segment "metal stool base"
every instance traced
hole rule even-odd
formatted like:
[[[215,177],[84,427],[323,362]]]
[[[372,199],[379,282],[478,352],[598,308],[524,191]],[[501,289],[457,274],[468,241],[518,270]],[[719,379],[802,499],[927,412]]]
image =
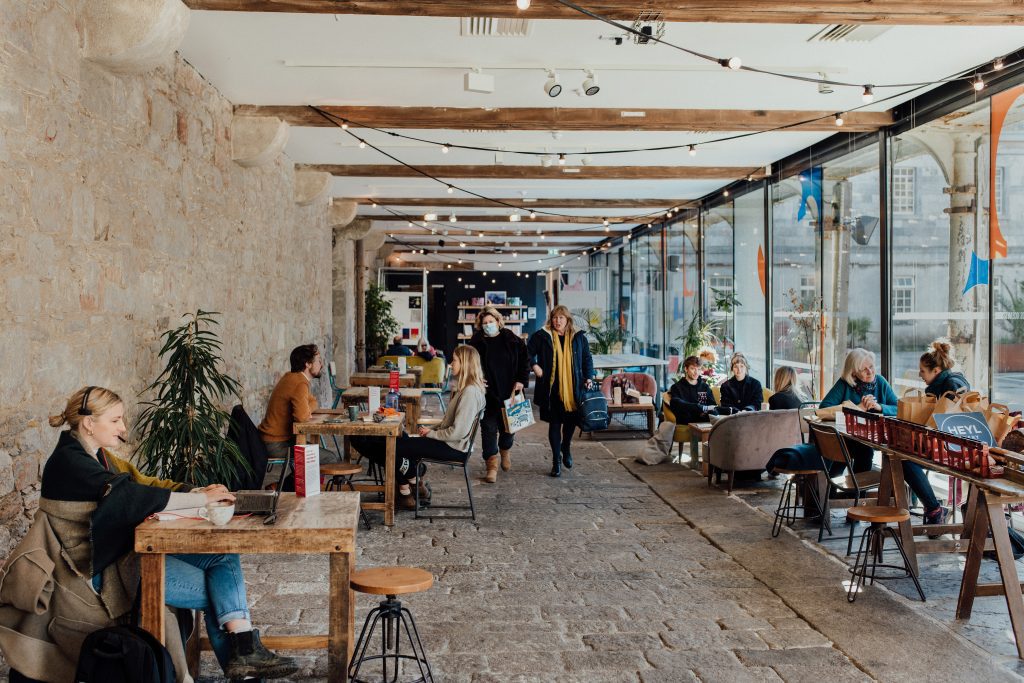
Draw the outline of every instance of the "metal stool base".
[[[389,595],[368,614],[354,649],[354,658],[349,668],[349,680],[353,683],[399,683],[400,663],[404,661],[413,674],[419,672],[419,678],[404,680],[400,683],[434,683],[434,679],[411,612],[400,603],[394,595]],[[379,623],[381,627],[380,654],[367,655],[367,651]],[[370,670],[377,669],[370,675],[380,675],[380,678],[360,678],[360,672],[364,665],[379,662],[380,667],[370,666]],[[409,654],[401,653],[403,634],[409,648]],[[415,667],[411,666],[410,662],[415,662]]]
[[[854,602],[857,594],[866,583],[873,584],[875,580],[883,580],[911,578],[923,603],[926,599],[917,576],[912,569],[896,529],[881,523],[872,523],[863,533],[853,567],[849,570],[852,576],[847,596],[849,603]],[[883,560],[884,542],[886,534],[891,537],[903,560],[903,566],[886,564]],[[876,576],[877,569],[890,569],[900,571],[898,575]]]
[[[773,521],[772,538],[778,537],[783,525],[791,527],[799,519],[803,518],[803,503],[798,486],[805,483],[805,475],[790,475],[786,481],[783,487]],[[813,482],[809,482],[807,489],[816,508],[822,515],[821,506]]]

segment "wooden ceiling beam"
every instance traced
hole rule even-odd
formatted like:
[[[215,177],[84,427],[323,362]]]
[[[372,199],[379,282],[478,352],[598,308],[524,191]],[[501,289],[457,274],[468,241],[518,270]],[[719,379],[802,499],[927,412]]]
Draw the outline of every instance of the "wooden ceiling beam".
[[[547,248],[568,249],[588,247],[598,243],[599,235],[595,234],[593,241],[584,241],[580,239],[566,241],[548,239],[516,242],[509,239],[509,246],[505,247],[505,242],[497,241],[480,241],[475,238],[465,239],[450,236],[439,238],[445,242],[444,248],[439,245],[437,236],[428,236],[433,239],[425,240],[413,237],[400,237],[401,242],[432,250],[469,249],[499,249],[524,253],[531,248]],[[604,238],[613,237],[602,233],[600,237]],[[460,247],[460,243],[465,243],[467,247]]]
[[[608,18],[629,22],[633,21],[641,10],[659,11],[667,22],[822,24],[948,25],[1024,25],[1024,5],[1013,0],[950,0],[939,3],[930,3],[917,0],[877,0],[852,2],[848,0],[668,0],[658,3],[617,0],[588,0],[586,8]],[[551,0],[534,0],[528,10],[521,11],[509,0],[345,0],[185,0],[185,4],[195,10],[458,17],[517,17],[531,19],[559,19],[590,20],[586,16]]]
[[[598,180],[602,179],[639,180],[671,179],[678,180],[733,180],[749,176],[758,179],[764,178],[764,167],[641,166],[579,166],[575,167],[553,166],[463,165],[425,165],[416,167],[424,173],[439,179],[501,179]],[[424,178],[423,174],[403,165],[395,164],[353,165],[321,164],[305,164],[295,166],[301,170],[328,172],[336,176],[357,177]]]
[[[521,198],[503,198],[495,200],[526,210],[539,209],[636,209],[679,207],[689,207],[694,203],[690,200],[672,199],[538,199],[534,201],[526,201]],[[449,197],[443,198],[394,198],[386,197],[344,198],[337,199],[350,200],[366,206],[376,203],[385,206],[411,206],[429,208],[479,208],[502,209],[507,208],[486,199]]]
[[[440,228],[438,234],[431,234],[420,229],[412,229],[406,228],[382,231],[387,234],[403,237],[418,237],[426,239],[442,239],[458,241],[467,239],[476,240],[481,233],[486,237],[516,238],[525,239],[539,236],[533,231],[523,230],[523,235],[515,235],[512,228],[504,231],[498,230],[473,230],[473,235],[466,235],[463,229],[456,224],[449,229],[449,235],[444,235]],[[629,229],[609,225],[609,231],[599,230],[543,230],[546,240],[581,238],[595,239],[620,236],[627,233]]]
[[[467,224],[482,223],[503,223],[512,226],[531,226],[537,224],[566,224],[601,225],[605,217],[581,216],[547,216],[539,215],[537,219],[531,219],[526,215],[518,222],[510,222],[507,216],[497,215],[457,216],[459,222],[447,224],[450,229],[458,229],[463,227]],[[388,214],[360,215],[359,218],[380,222],[409,222],[407,217]],[[628,221],[628,217],[608,217],[609,221],[636,224],[649,222],[660,217],[660,212],[657,216],[653,215]],[[443,222],[446,217],[442,213],[439,217],[439,222]]]
[[[457,129],[540,131],[672,131],[753,132],[792,126],[781,131],[818,132],[835,132],[834,110],[823,111],[775,110],[649,109],[640,107],[632,109],[539,107],[487,109],[480,108],[356,106],[321,106],[324,110],[357,126],[393,129]],[[277,117],[294,126],[327,127],[335,125],[308,106],[236,105],[235,115]],[[875,112],[858,111],[845,113],[842,131],[869,132],[893,124],[891,111]],[[792,125],[802,121],[810,121],[801,125]]]

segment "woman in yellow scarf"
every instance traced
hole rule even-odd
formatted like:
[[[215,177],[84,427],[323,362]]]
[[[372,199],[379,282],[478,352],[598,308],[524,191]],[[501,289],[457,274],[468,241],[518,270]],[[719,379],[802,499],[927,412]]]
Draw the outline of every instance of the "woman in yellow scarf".
[[[552,450],[552,468],[549,476],[561,477],[561,467],[572,468],[573,462],[570,449],[572,436],[579,423],[578,409],[584,387],[594,376],[593,362],[585,332],[575,329],[571,312],[567,307],[560,305],[553,308],[544,327],[533,334],[528,343],[528,352],[536,379],[534,403],[540,408],[540,418],[549,423],[548,437]]]

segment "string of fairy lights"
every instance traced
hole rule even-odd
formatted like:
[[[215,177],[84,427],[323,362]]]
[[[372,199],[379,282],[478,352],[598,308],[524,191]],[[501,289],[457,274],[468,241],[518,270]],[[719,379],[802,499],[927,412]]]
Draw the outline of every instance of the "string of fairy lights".
[[[555,0],[559,4],[624,32],[702,60],[718,64],[725,69],[820,85],[860,89],[863,102],[861,106],[768,128],[722,136],[710,140],[688,141],[667,145],[618,149],[566,151],[557,153],[557,165],[566,167],[572,158],[651,152],[686,150],[689,156],[696,156],[700,147],[793,129],[832,119],[838,129],[842,127],[848,114],[934,86],[964,81],[978,93],[985,88],[987,77],[1006,68],[1024,63],[1024,59],[1009,62],[1007,56],[997,57],[985,67],[965,70],[949,77],[928,81],[900,83],[862,84],[781,72],[744,65],[740,56],[717,57],[666,40],[660,36],[641,33],[637,28],[618,22],[568,0]],[[351,128],[438,147],[443,155],[454,149],[481,152],[510,154],[551,159],[555,156],[547,151],[490,147],[483,145],[460,144],[424,138],[384,129],[340,115],[310,104],[310,109],[355,140],[361,149],[369,148],[425,178],[444,186],[447,194],[461,193],[510,210],[509,222],[519,224],[527,215],[531,221],[540,217],[579,218],[575,215],[537,209],[529,210],[507,201],[487,196],[433,175],[423,169],[408,163],[367,140],[364,134],[357,134]],[[439,247],[447,246],[444,239],[459,229],[456,211],[452,211],[447,223],[439,221],[436,213],[414,216],[377,203],[384,200],[373,200],[373,208],[379,207],[412,226],[440,236]],[[606,218],[598,225],[575,227],[576,232],[600,230],[610,234],[613,226],[644,226],[648,230],[657,222],[670,219],[688,207],[678,204],[640,215]],[[566,262],[607,249],[621,236],[617,234],[583,249],[565,250],[535,259],[537,265],[542,267],[554,261]],[[464,261],[444,252],[431,250],[430,258],[449,269]],[[413,254],[427,255],[427,248],[395,237],[393,232],[387,237],[392,243],[411,249]],[[875,90],[898,88],[902,91],[876,101]],[[505,245],[517,265],[531,259],[518,260],[518,251],[506,240]],[[500,269],[505,265],[505,253],[489,254],[501,260],[488,262]],[[521,12],[529,9],[531,0],[515,0]],[[547,236],[538,227],[534,236],[542,241]],[[620,237],[628,243],[634,236],[631,230]],[[465,237],[472,238],[473,230],[465,227]],[[523,229],[517,229],[515,237],[525,236]],[[459,246],[467,249],[467,241],[460,239]],[[472,261],[481,263],[476,253]],[[746,179],[752,181],[755,174],[749,174]],[[479,230],[478,237],[483,238],[485,233]],[[728,188],[722,193],[728,197]]]

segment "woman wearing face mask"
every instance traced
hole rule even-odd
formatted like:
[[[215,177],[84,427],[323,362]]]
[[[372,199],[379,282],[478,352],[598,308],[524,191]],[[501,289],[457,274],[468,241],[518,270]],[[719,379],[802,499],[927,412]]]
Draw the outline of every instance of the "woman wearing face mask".
[[[582,392],[594,376],[593,360],[585,333],[575,329],[571,312],[564,304],[553,307],[545,326],[530,337],[528,344],[528,355],[536,377],[535,402],[540,409],[540,418],[549,423],[548,436],[552,451],[552,468],[549,476],[560,477],[562,465],[570,469],[573,465],[570,447],[572,435],[579,422],[578,408],[582,401]]]
[[[514,435],[505,431],[502,410],[504,400],[523,390],[528,382],[527,346],[520,337],[504,326],[503,316],[494,308],[489,306],[483,309],[476,319],[476,331],[468,344],[479,352],[486,383],[486,409],[481,426],[483,447],[482,454],[487,468],[485,482],[496,483],[499,464],[499,452],[501,469],[507,472],[511,469],[510,451],[514,443]]]
[[[126,433],[123,402],[115,392],[91,385],[74,392],[60,413],[49,418],[51,427],[66,426],[43,470],[39,510],[32,528],[4,567],[9,576],[17,576],[18,559],[56,550],[58,556],[51,556],[52,595],[45,613],[25,614],[15,626],[7,621],[16,611],[13,605],[4,605],[0,643],[6,660],[22,674],[45,680],[72,680],[78,653],[64,650],[73,643],[60,628],[51,631],[57,649],[40,648],[39,633],[48,634],[47,624],[74,623],[99,629],[130,613],[138,581],[138,557],[133,551],[135,527],[155,512],[200,507],[212,502],[231,502],[235,498],[222,484],[190,489],[186,484],[144,475],[129,462],[114,454]],[[214,652],[227,677],[233,680],[249,677],[284,678],[298,670],[294,659],[276,655],[265,648],[251,622],[244,579],[237,554],[173,554],[166,557],[166,603],[173,607],[204,610],[207,630]],[[20,588],[31,591],[30,582],[23,582]],[[43,661],[38,660],[46,652],[54,653]]]

